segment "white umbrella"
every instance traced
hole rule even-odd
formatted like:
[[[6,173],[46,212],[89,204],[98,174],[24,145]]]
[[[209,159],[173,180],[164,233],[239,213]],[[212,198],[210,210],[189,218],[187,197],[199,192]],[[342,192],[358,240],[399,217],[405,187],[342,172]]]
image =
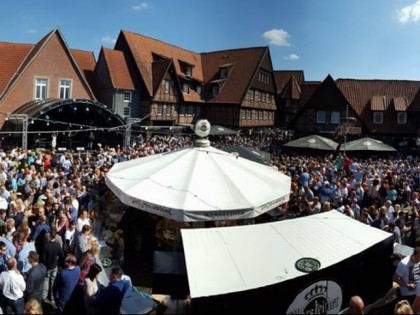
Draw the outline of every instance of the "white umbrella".
[[[389,145],[385,144],[381,141],[372,138],[366,137],[364,137],[347,143],[343,145],[342,146],[341,150],[346,151],[379,151],[396,152],[397,150]]]
[[[196,146],[171,152],[149,156],[115,164],[106,175],[106,184],[118,197],[123,203],[148,212],[179,221],[202,221],[252,218],[262,214],[288,201],[291,181],[289,177],[269,166],[262,165],[209,146],[200,147]]]
[[[287,147],[300,148],[316,149],[323,150],[335,150],[337,147],[338,143],[328,138],[317,135],[313,135],[309,136],[293,140],[283,145]]]

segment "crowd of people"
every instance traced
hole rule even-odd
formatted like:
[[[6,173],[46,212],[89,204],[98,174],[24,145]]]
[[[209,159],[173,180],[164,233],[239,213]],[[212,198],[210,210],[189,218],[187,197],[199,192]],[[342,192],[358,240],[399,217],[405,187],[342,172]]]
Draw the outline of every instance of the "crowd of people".
[[[83,306],[82,312],[93,313],[103,310],[118,312],[122,297],[128,285],[121,268],[117,267],[112,270],[109,285],[104,287],[97,280],[102,269],[99,258],[100,248],[96,232],[108,205],[109,190],[105,183],[105,173],[116,163],[149,155],[172,151],[193,145],[193,136],[168,134],[151,136],[148,140],[142,138],[130,148],[102,146],[98,143],[92,143],[87,151],[79,152],[70,151],[56,152],[56,139],[53,134],[51,148],[25,151],[18,147],[0,149],[0,276],[1,308],[6,314],[40,311],[48,303],[59,313],[69,312],[74,305]],[[211,145],[220,149],[229,145],[240,145],[254,148],[271,153],[271,166],[292,178],[290,201],[255,221],[279,220],[314,214],[334,209],[373,227],[387,230],[394,233],[397,242],[410,244],[409,233],[420,233],[419,207],[420,165],[416,156],[363,157],[337,152],[305,154],[283,150],[284,139],[277,134],[211,136]],[[119,230],[114,233],[115,243],[112,253],[115,261],[122,266],[124,260],[123,232]],[[82,303],[69,303],[75,296],[82,299]]]

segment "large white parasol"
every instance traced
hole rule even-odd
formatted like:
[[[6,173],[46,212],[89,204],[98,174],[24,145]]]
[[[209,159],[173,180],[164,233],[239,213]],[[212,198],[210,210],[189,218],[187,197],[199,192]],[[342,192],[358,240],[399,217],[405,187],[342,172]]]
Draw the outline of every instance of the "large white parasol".
[[[286,147],[315,149],[322,150],[334,150],[338,147],[338,143],[328,138],[317,135],[312,135],[294,140],[291,141],[283,145]]]
[[[350,142],[348,142],[342,146],[341,150],[350,151],[376,151],[393,152],[398,151],[394,148],[386,144],[381,141],[371,138],[367,137],[364,137]]]
[[[149,156],[115,164],[106,175],[106,184],[118,197],[124,204],[165,217],[179,221],[204,221],[253,218],[274,208],[288,201],[290,190],[291,178],[271,167],[263,165],[211,147],[208,140],[198,138],[194,147],[188,148],[166,153]],[[211,126],[207,120],[200,120],[195,126],[196,134],[202,137],[208,135]]]

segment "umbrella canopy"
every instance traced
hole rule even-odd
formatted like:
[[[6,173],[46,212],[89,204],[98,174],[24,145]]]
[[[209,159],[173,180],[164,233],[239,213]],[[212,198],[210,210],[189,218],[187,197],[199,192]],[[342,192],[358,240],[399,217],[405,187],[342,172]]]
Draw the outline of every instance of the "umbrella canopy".
[[[366,137],[358,139],[355,140],[342,145],[341,150],[344,151],[379,151],[396,152],[397,150],[389,145],[385,144],[381,141],[372,138]]]
[[[209,134],[212,135],[233,135],[238,133],[238,132],[228,128],[221,126],[217,125],[213,125],[212,124],[211,129]]]
[[[237,153],[239,156],[252,161],[267,165],[270,163],[271,157],[270,153],[258,150],[253,148],[241,146],[228,146],[222,149],[225,151],[231,153]]]
[[[106,175],[106,184],[118,197],[124,204],[178,221],[203,221],[253,218],[274,208],[288,201],[290,192],[291,178],[271,167],[262,165],[209,146],[210,147],[193,147],[167,153],[159,154],[118,163],[114,165]]]
[[[293,140],[283,145],[287,147],[300,148],[316,149],[321,150],[334,150],[338,147],[338,143],[328,138],[317,135],[312,135],[294,140]]]

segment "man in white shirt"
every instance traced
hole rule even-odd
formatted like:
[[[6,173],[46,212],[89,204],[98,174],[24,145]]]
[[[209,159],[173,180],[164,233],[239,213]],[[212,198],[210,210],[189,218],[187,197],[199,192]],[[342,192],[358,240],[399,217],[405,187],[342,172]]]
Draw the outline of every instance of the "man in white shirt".
[[[411,305],[416,297],[416,295],[418,284],[420,277],[420,247],[416,247],[412,255],[408,256],[401,260],[397,267],[396,271],[392,280],[400,286],[400,290],[401,298],[408,300]]]
[[[0,273],[0,289],[3,293],[3,297],[2,306],[6,314],[24,314],[24,292],[26,288],[26,284],[22,274],[18,271],[17,266],[17,262],[15,258],[9,258],[7,264],[8,270]]]
[[[77,232],[81,232],[84,225],[88,225],[91,226],[91,221],[90,221],[87,209],[83,209],[81,213],[76,222],[76,228]]]

